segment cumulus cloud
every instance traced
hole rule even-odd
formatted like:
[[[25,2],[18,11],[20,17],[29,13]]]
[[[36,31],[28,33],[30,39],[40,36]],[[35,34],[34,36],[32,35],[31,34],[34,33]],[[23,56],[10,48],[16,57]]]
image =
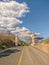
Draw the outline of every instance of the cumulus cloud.
[[[17,34],[18,33],[29,33],[30,32],[29,29],[28,29],[25,27],[19,28],[21,27],[15,27],[17,28],[13,31],[10,32]]]
[[[0,17],[0,25],[3,26],[9,27],[13,27],[17,26],[17,25],[22,23],[23,22],[15,18],[4,17]]]
[[[0,14],[1,16],[5,16],[8,17],[6,16],[11,17],[22,17],[25,13],[29,12],[27,5],[25,2],[20,4],[21,3],[19,3],[15,1],[11,1],[9,2],[0,2]]]
[[[19,32],[26,32],[30,30],[25,27],[21,27],[23,28],[16,27],[16,31]]]
[[[9,28],[11,27],[7,28],[9,31],[15,31],[17,29],[13,28]]]
[[[37,35],[41,35],[41,33],[37,32],[34,33]]]
[[[14,28],[20,23],[18,22],[14,22],[7,25],[7,27],[8,27],[12,28],[10,27]]]
[[[17,25],[22,23],[22,21],[18,19],[21,17],[25,15],[25,13],[29,12],[29,9],[26,3],[25,2],[21,3],[16,2],[16,0],[0,0],[0,28],[6,29],[5,28],[8,30],[9,30],[13,33],[22,32],[29,32],[29,30],[27,28],[23,27],[22,28],[18,27],[17,26]]]

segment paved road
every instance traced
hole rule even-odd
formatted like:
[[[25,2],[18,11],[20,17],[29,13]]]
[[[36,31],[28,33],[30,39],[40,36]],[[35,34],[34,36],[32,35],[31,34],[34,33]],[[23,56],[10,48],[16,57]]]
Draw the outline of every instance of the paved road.
[[[20,58],[21,58],[19,61],[18,65],[49,65],[49,54],[47,54],[40,50],[36,48],[29,46],[25,46],[23,49],[22,53]]]
[[[20,46],[18,47],[10,48],[2,52],[0,52],[0,65],[17,65],[18,64],[18,60],[21,53],[22,47]]]
[[[34,47],[28,46],[24,46],[23,48],[21,47],[12,48],[8,50],[1,54],[0,55],[0,65],[49,65],[49,54],[47,54],[44,52]],[[21,50],[22,50],[22,51],[21,52]],[[3,56],[3,54],[4,54],[4,55]],[[8,55],[7,56],[7,54],[8,54]]]

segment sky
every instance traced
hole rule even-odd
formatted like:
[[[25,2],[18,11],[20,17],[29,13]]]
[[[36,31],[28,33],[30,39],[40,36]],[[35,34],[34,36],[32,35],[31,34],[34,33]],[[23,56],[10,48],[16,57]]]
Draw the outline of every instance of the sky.
[[[2,28],[10,30],[12,33],[16,34],[18,32],[24,32],[28,33],[29,32],[33,32],[38,34],[42,34],[40,35],[45,38],[49,37],[49,0],[0,0],[0,29],[2,29]]]
[[[20,26],[24,26],[28,28],[28,30],[29,28],[31,32],[37,32],[41,33],[42,36],[46,38],[47,37],[49,37],[49,0],[15,0],[18,2],[23,3],[21,2],[26,2],[28,7],[29,7],[30,12],[27,14],[26,15],[26,16],[22,18],[23,22],[24,23]]]

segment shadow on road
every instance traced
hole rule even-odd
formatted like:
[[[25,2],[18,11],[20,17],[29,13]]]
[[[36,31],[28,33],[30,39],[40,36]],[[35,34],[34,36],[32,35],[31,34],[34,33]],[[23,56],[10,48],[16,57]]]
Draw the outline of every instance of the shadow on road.
[[[9,49],[7,50],[6,50],[0,53],[0,58],[7,56],[8,56],[13,53],[21,51],[17,49]]]

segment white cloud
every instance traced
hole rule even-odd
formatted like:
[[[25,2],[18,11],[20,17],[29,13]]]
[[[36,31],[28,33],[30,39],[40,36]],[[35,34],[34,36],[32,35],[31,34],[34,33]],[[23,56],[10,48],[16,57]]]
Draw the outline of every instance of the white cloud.
[[[13,28],[6,28],[10,31],[15,31],[17,29]]]
[[[0,17],[0,25],[3,26],[12,27],[17,26],[17,25],[22,23],[23,22],[15,18],[4,17]]]
[[[21,3],[19,3],[14,0],[1,0],[0,3],[0,28],[1,28],[5,29],[6,27],[6,29],[11,31],[12,33],[23,32],[29,32],[29,30],[27,28],[23,27],[21,28],[17,27],[17,25],[22,23],[22,21],[18,19],[21,17],[25,15],[25,13],[29,12],[29,9],[26,3],[25,2]],[[3,1],[4,1],[4,2],[3,3]]]
[[[26,30],[25,31],[29,30],[25,27],[24,28],[23,26],[22,31]]]
[[[15,17],[22,17],[25,13],[29,12],[27,5],[25,2],[20,4],[21,3],[19,3],[15,1],[12,1],[8,2],[0,2],[0,15],[2,16]]]
[[[37,32],[34,33],[37,35],[41,35],[41,33]]]
[[[16,31],[19,32],[26,32],[30,30],[25,27],[21,27],[23,28],[16,27]]]
[[[25,27],[19,28],[21,27],[16,27],[16,30],[10,32],[15,33],[29,33],[30,32],[29,29],[28,29]]]
[[[7,25],[7,27],[8,27],[12,28],[10,27],[14,28],[20,23],[18,22],[14,22]]]

